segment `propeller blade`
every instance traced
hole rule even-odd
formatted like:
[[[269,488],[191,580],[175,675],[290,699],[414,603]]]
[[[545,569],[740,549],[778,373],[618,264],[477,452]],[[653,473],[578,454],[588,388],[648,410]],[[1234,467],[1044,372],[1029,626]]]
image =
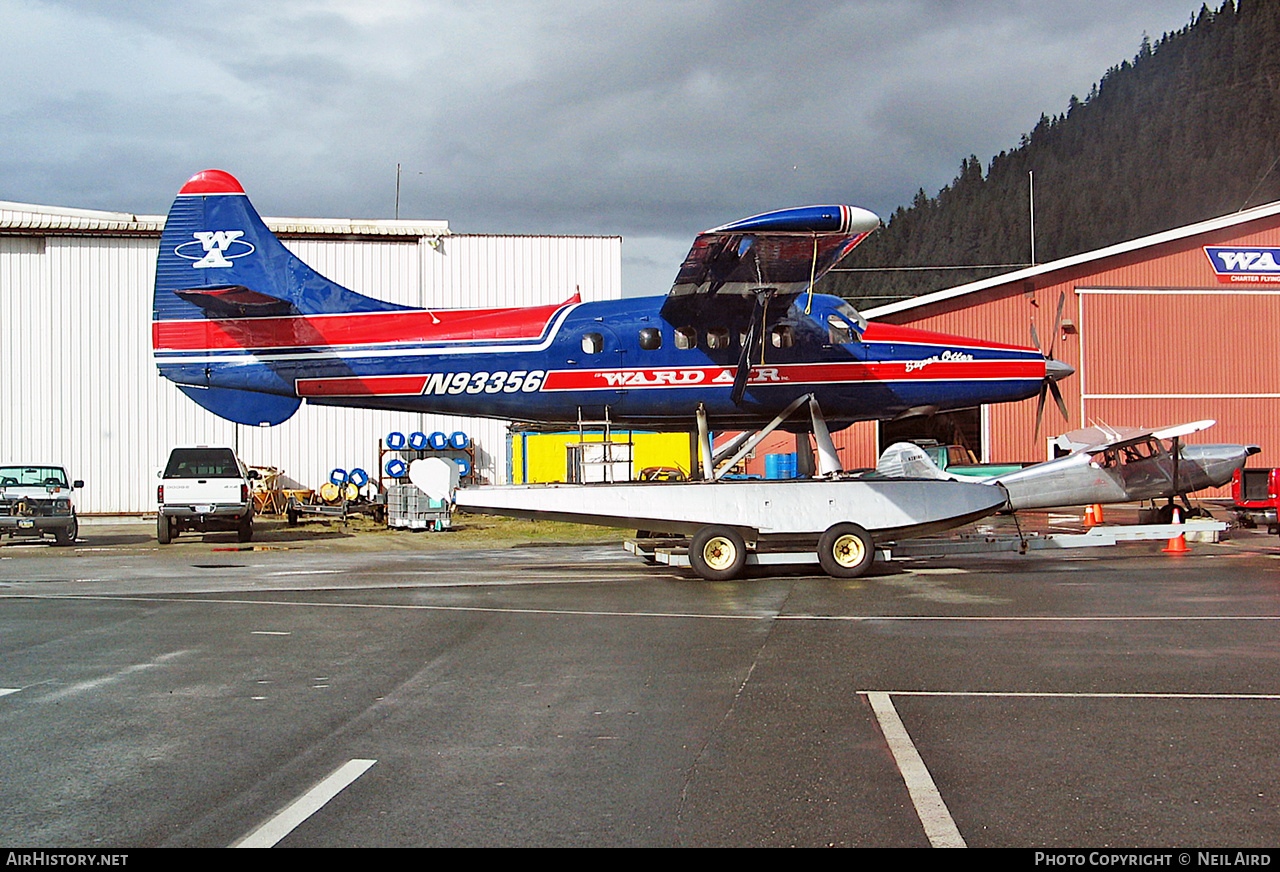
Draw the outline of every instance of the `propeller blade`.
[[[743,340],[742,347],[735,372],[734,381],[730,397],[735,406],[741,406],[741,402],[744,395],[751,368],[751,355],[757,345],[762,345],[763,341],[762,331],[760,326],[766,302],[763,297],[757,297],[756,302],[746,335]]]
[[[1043,347],[1040,342],[1036,328],[1034,319],[1030,321],[1030,326],[1032,342],[1033,347],[1040,351]]]
[[[1042,387],[1038,395],[1037,408],[1035,422],[1035,426],[1033,432],[1033,438],[1038,440],[1038,435],[1042,422],[1047,390],[1047,382]]]
[[[1054,398],[1063,417],[1064,421],[1069,421],[1069,415],[1067,407],[1060,391],[1057,385],[1056,381],[1048,381],[1047,385]]]
[[[1058,337],[1061,331],[1062,316],[1065,300],[1065,290],[1060,293],[1056,316],[1054,324],[1054,330],[1052,335],[1048,352],[1046,356],[1049,359],[1053,359],[1054,348]]]

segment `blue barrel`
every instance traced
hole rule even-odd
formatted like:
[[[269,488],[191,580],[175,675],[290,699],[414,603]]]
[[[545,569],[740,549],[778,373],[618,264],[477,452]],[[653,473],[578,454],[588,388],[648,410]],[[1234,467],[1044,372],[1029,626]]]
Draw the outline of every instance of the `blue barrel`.
[[[353,484],[358,488],[364,487],[368,483],[369,477],[367,472],[359,467],[351,471],[348,477],[348,481]]]
[[[449,446],[454,449],[463,450],[467,448],[470,441],[468,436],[465,432],[459,431],[453,433],[449,438]]]
[[[336,485],[342,485],[348,481],[348,474],[345,469],[336,468],[331,471],[329,479],[330,482]]]
[[[465,458],[451,458],[459,467],[459,476],[464,477],[471,472],[471,463]]]
[[[406,444],[406,437],[403,432],[393,431],[386,436],[386,447],[393,450],[403,449]]]
[[[425,448],[428,442],[428,438],[425,433],[418,431],[409,435],[408,442],[409,447],[414,450],[421,450]]]
[[[387,475],[394,478],[402,478],[407,472],[407,464],[399,458],[395,458],[386,463],[384,469]]]
[[[447,448],[449,444],[449,438],[442,432],[433,432],[428,440],[429,447],[434,450],[443,450]]]

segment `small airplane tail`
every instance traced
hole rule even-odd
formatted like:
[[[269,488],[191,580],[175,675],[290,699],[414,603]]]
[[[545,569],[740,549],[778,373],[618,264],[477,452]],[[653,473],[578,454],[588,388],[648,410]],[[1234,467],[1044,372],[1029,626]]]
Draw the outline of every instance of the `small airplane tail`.
[[[210,384],[208,363],[182,354],[184,337],[212,332],[206,321],[224,321],[222,332],[233,337],[236,319],[400,310],[408,308],[361,295],[326,279],[288,251],[263,222],[237,180],[225,171],[207,170],[194,175],[180,191],[171,208],[160,242],[153,301],[153,346],[160,371],[196,402],[224,418],[246,424],[277,424],[291,417],[301,403],[291,383],[274,376],[269,366],[253,366],[253,391]]]
[[[937,466],[924,450],[912,443],[900,442],[891,445],[883,452],[876,465],[876,473],[885,477],[898,478],[940,480],[956,480],[955,476],[947,473]]]

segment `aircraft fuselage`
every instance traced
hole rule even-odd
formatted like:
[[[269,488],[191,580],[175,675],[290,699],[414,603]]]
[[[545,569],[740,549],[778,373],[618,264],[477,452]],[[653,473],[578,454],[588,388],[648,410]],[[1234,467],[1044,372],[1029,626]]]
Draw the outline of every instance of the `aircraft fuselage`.
[[[916,408],[954,409],[1034,397],[1045,378],[1045,358],[1036,350],[880,324],[865,324],[839,297],[798,297],[783,316],[771,320],[760,348],[750,358],[750,375],[740,405],[730,397],[744,338],[734,329],[703,319],[697,324],[671,323],[662,313],[665,296],[518,309],[446,311],[402,310],[309,315],[166,319],[153,322],[154,353],[162,375],[182,385],[246,390],[302,398],[313,403],[558,423],[607,417],[616,424],[656,429],[688,429],[694,410],[703,405],[713,425],[721,429],[759,426],[805,392],[813,392],[832,426],[892,417]]]

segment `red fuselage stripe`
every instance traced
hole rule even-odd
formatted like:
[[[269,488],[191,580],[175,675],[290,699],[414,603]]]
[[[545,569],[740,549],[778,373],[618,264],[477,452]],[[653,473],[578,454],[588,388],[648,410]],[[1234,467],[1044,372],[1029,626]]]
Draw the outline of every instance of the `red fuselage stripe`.
[[[422,311],[416,310],[324,316],[297,316],[264,318],[167,320],[153,322],[153,348],[160,351],[274,350],[297,348],[479,340],[536,339],[542,336],[551,318],[562,306],[558,304],[552,306],[510,309]]]

